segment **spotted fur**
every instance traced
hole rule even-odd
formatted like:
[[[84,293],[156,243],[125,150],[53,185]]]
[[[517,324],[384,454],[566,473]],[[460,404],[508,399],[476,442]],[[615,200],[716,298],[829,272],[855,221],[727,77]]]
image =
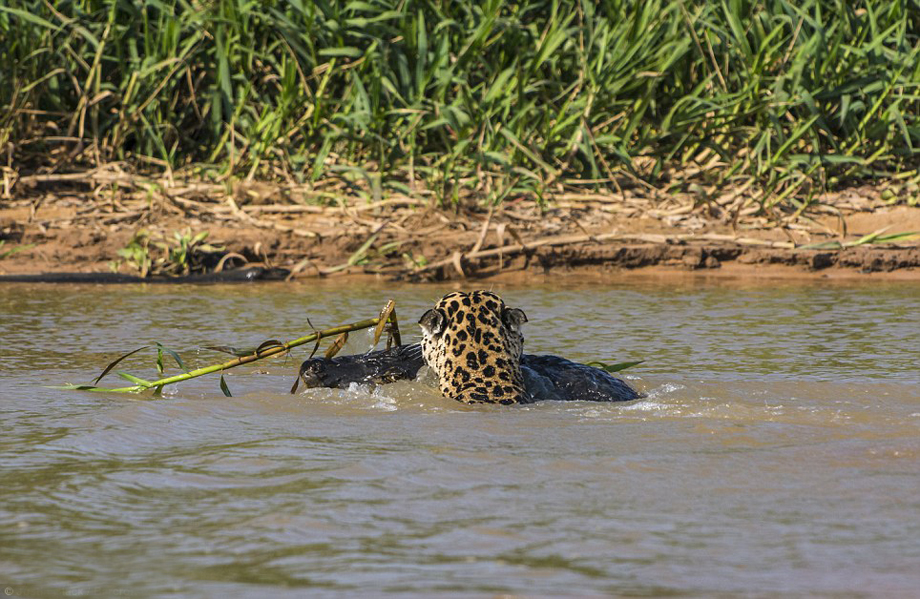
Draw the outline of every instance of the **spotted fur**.
[[[522,310],[508,307],[498,295],[487,291],[475,291],[470,293],[456,292],[444,296],[433,309],[427,311],[419,321],[423,334],[421,344],[425,362],[437,374],[440,390],[444,396],[466,403],[489,403],[508,404],[529,403],[534,401],[525,389],[521,368],[523,341],[521,326],[528,319]]]

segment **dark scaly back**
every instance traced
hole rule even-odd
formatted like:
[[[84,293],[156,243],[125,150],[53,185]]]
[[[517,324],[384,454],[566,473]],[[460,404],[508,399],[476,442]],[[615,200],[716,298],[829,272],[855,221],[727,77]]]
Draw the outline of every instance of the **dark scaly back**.
[[[423,331],[422,350],[426,362],[438,376],[440,390],[444,396],[466,403],[493,403],[506,404],[529,403],[533,400],[525,390],[520,366],[523,344],[521,325],[528,320],[522,310],[507,307],[499,295],[486,291],[475,291],[470,293],[456,292],[444,296],[433,309],[426,312],[419,321]]]

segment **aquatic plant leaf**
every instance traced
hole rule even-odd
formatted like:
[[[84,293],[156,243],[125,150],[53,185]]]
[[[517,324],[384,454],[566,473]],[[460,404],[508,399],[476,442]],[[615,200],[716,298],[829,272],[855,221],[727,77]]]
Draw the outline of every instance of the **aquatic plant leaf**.
[[[644,362],[644,360],[637,361],[630,361],[617,363],[610,365],[597,361],[588,362],[586,365],[598,368],[604,370],[609,373],[612,373],[621,371]]]
[[[142,350],[147,349],[152,346],[144,346],[139,348],[125,354],[109,364],[97,378],[93,382],[93,386],[97,383],[105,376],[119,363],[126,358]]]
[[[263,350],[275,347],[283,347],[284,345],[281,341],[272,339],[264,342],[258,346],[254,353],[258,356]]]
[[[394,346],[401,346],[402,344],[401,334],[399,329],[399,325],[395,308],[395,302],[394,302],[387,320],[388,320],[387,331],[388,335],[387,344],[387,350]]]
[[[148,388],[151,384],[150,382],[130,374],[125,372],[120,371],[115,373],[122,378],[136,384],[141,385]]]
[[[223,373],[220,378],[220,388],[223,393],[226,397],[233,397],[226,382]]]
[[[312,350],[309,355],[308,359],[312,359],[315,355],[319,348],[321,343],[322,337],[319,330],[313,325],[309,318],[307,318],[307,322],[310,327],[312,331],[316,336],[316,341]]]
[[[156,345],[159,351],[165,352],[171,356],[176,362],[180,369],[187,372],[187,369],[184,364],[182,360],[177,352],[164,346],[157,341]]]
[[[93,385],[81,384],[65,384],[61,385],[58,385],[46,387],[51,389],[68,390],[75,390],[98,391],[108,391],[109,389],[98,387]]]
[[[376,346],[392,313],[395,308],[395,300],[390,299],[381,311],[380,313],[379,320],[374,332],[373,345]]]
[[[255,354],[255,350],[247,348],[242,349],[230,346],[201,346],[206,349],[225,353],[239,357]]]
[[[348,332],[344,332],[337,337],[326,351],[325,356],[326,359],[330,359],[339,353],[344,346],[348,339]]]

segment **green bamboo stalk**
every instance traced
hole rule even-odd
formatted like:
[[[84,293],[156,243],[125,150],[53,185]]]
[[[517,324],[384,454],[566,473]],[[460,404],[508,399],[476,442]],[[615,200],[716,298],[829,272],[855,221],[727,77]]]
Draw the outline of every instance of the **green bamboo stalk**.
[[[290,350],[295,347],[314,341],[348,332],[365,329],[377,326],[383,320],[396,320],[392,311],[385,315],[315,332],[291,341],[222,363],[196,369],[188,372],[154,381],[144,381],[128,387],[114,388],[107,388],[90,385],[71,384],[51,387],[56,389],[79,390],[97,392],[130,393],[139,393],[148,389],[160,390],[163,386],[222,371],[270,357]],[[135,377],[131,378],[135,381],[143,381]]]

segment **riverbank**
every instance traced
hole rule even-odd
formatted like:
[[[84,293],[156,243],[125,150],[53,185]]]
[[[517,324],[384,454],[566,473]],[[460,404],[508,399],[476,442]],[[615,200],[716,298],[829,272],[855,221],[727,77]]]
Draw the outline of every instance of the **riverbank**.
[[[200,181],[140,179],[105,171],[33,178],[16,181],[15,192],[0,202],[0,275],[49,272],[138,272],[137,265],[118,254],[143,230],[153,239],[171,239],[175,232],[208,233],[207,242],[220,250],[221,268],[261,265],[290,269],[292,279],[362,274],[412,281],[494,277],[510,278],[540,274],[606,277],[615,272],[667,272],[749,277],[838,277],[920,279],[920,239],[891,237],[920,230],[920,209],[872,187],[856,187],[820,197],[804,214],[760,214],[754,190],[727,190],[719,195],[691,193],[665,195],[639,185],[611,194],[565,192],[543,198],[513,197],[490,209],[470,197],[444,209],[421,194],[372,197],[346,189],[333,190],[256,182],[213,184]]]

